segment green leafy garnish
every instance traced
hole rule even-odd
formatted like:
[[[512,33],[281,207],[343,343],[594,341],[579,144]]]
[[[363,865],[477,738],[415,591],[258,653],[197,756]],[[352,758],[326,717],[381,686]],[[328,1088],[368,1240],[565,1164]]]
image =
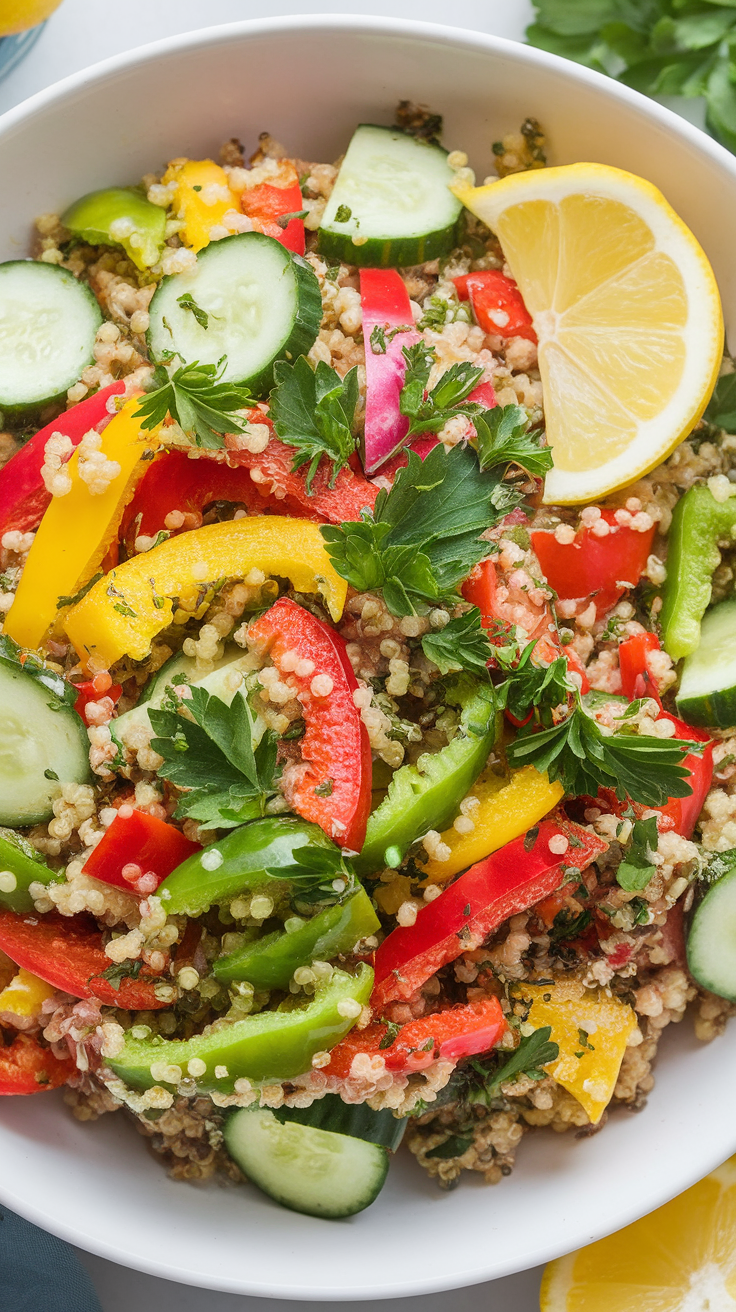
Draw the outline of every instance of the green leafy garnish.
[[[223,438],[226,433],[242,433],[246,430],[237,412],[252,405],[253,398],[248,389],[237,384],[221,381],[226,364],[226,357],[222,357],[218,364],[184,364],[171,373],[162,365],[157,365],[153,375],[154,390],[145,395],[135,413],[136,417],[142,418],[141,429],[152,430],[170,415],[195,445],[207,449],[221,449],[224,444]]]
[[[545,1026],[522,1038],[517,1048],[501,1061],[493,1073],[484,1077],[484,1092],[489,1100],[499,1094],[502,1085],[510,1080],[526,1077],[536,1080],[544,1079],[547,1073],[541,1068],[556,1060],[559,1054],[559,1047],[556,1042],[550,1041],[551,1027]]]
[[[57,601],[56,606],[57,610],[75,605],[84,598],[87,594],[104,575],[104,571],[98,571],[76,593],[70,596],[60,596]]]
[[[689,796],[692,791],[688,782],[689,772],[681,763],[686,755],[693,750],[693,744],[676,739],[661,739],[624,730],[610,734],[605,734],[595,719],[586,712],[576,691],[574,705],[567,717],[551,727],[540,730],[531,725],[520,728],[515,740],[507,750],[507,759],[512,768],[532,764],[541,772],[547,772],[551,781],[559,779],[567,793],[573,796],[596,796],[600,787],[612,788],[620,800],[630,799],[651,807],[663,805],[668,798]]]
[[[177,304],[183,309],[191,312],[199,326],[206,330],[209,324],[209,314],[199,306],[190,293],[183,293],[177,300]]]
[[[437,665],[442,675],[465,670],[488,678],[487,662],[493,657],[493,650],[481,622],[481,613],[477,607],[473,607],[465,613],[452,619],[443,629],[429,633],[422,638],[421,644],[425,655]]]
[[[628,892],[638,892],[646,888],[657,869],[651,859],[651,854],[658,850],[658,832],[656,815],[644,820],[636,820],[633,826],[631,844],[625,854],[616,873],[617,883]]]
[[[537,642],[531,640],[522,650],[515,639],[503,634],[508,645],[493,648],[494,658],[507,677],[496,688],[500,705],[517,720],[522,722],[533,712],[535,724],[549,727],[553,724],[552,712],[561,705],[566,705],[575,690],[568,677],[568,666],[564,657],[559,657],[547,665],[534,665],[532,659]]]
[[[267,870],[268,874],[275,879],[290,881],[295,886],[292,897],[292,902],[309,905],[340,902],[350,897],[359,886],[352,861],[338,848],[304,846],[293,851],[293,864]]]
[[[364,510],[361,520],[320,528],[336,572],[359,591],[382,590],[387,607],[397,616],[416,614],[418,609],[447,597],[458,599],[454,591],[473,566],[488,553],[488,546],[479,536],[519,502],[519,495],[494,472],[482,473],[472,450],[459,445],[446,452],[440,443],[422,461],[416,453],[408,452],[408,465],[399,471],[390,492],[380,491],[373,513]]]
[[[342,204],[337,207],[335,214],[335,221],[339,223],[345,223],[349,221],[353,215],[350,207],[344,204]]]
[[[552,943],[577,938],[592,921],[592,912],[588,907],[576,914],[563,907],[556,915],[550,932],[550,939]]]
[[[736,373],[725,375],[717,381],[713,394],[705,412],[704,418],[716,427],[724,429],[729,433],[736,431]]]
[[[461,1135],[450,1135],[447,1139],[426,1153],[426,1158],[450,1159],[462,1156],[473,1143],[472,1137]]]
[[[541,445],[539,433],[529,431],[529,419],[524,409],[516,404],[486,410],[473,420],[477,435],[478,452],[481,468],[487,469],[510,464],[518,465],[532,476],[543,477],[553,465],[552,451],[548,447]]]
[[[204,828],[231,828],[263,815],[269,799],[275,795],[278,772],[276,765],[277,735],[266,730],[257,748],[253,747],[254,716],[243,693],[238,693],[230,706],[200,687],[191,686],[187,700],[182,700],[170,689],[163,707],[149,710],[149,719],[157,736],[151,742],[152,749],[165,759],[157,774],[187,791],[179,800],[175,814],[177,818],[193,818]],[[185,709],[193,718],[180,713]]]
[[[333,469],[329,486],[333,487],[339,471],[348,463],[356,448],[354,429],[356,407],[359,399],[358,372],[356,365],[343,378],[322,360],[313,372],[305,356],[299,356],[293,365],[280,361],[274,367],[275,386],[270,396],[270,415],[279,438],[296,449],[292,467],[294,471],[309,462],[306,484],[309,493],[315,472],[323,456],[332,462]]]
[[[538,47],[566,57],[611,76],[641,92],[651,95],[676,95],[705,98],[707,128],[724,146],[736,152],[736,89],[733,72],[736,43],[736,6],[732,0],[534,0],[538,21],[527,28],[527,40]]]
[[[93,978],[106,979],[117,993],[120,989],[122,982],[127,979],[137,979],[140,974],[143,964],[141,960],[127,960],[117,963],[113,963]]]
[[[427,390],[430,373],[436,357],[435,349],[421,341],[411,346],[402,348],[402,353],[406,362],[406,370],[399,403],[401,414],[411,419],[406,440],[418,433],[439,432],[448,420],[458,415],[473,417],[481,413],[483,406],[466,400],[483,375],[483,368],[466,362],[454,364],[446,371],[431,390]]]

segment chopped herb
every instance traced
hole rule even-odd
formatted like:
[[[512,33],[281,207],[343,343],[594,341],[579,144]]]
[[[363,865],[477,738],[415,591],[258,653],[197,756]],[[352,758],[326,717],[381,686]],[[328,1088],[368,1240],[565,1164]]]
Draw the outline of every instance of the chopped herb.
[[[533,850],[538,838],[539,832],[539,826],[537,825],[528,830],[525,835],[523,844],[524,850],[527,853]]]
[[[442,675],[466,670],[485,678],[489,677],[487,666],[493,655],[493,650],[483,627],[480,609],[472,606],[468,611],[450,620],[444,628],[426,634],[421,641],[422,650],[427,658],[437,665]]]
[[[631,842],[616,872],[617,883],[628,892],[638,892],[647,887],[657,868],[651,859],[658,846],[658,832],[656,815],[644,820],[636,820],[633,827]]]
[[[342,204],[337,207],[335,214],[335,221],[338,223],[346,223],[352,218],[352,211],[347,205]]]
[[[308,463],[306,486],[309,493],[315,472],[323,456],[332,464],[332,475],[329,486],[333,487],[340,470],[348,463],[356,448],[355,428],[355,414],[359,399],[358,372],[356,365],[343,378],[322,360],[313,371],[305,356],[299,356],[293,365],[280,361],[274,366],[275,385],[270,397],[270,416],[279,439],[296,449],[292,465],[293,471]]]
[[[118,602],[113,605],[113,609],[118,613],[125,617],[132,618],[137,618],[137,612],[126,603],[124,602]]]
[[[550,1039],[551,1027],[545,1026],[522,1038],[517,1048],[504,1059],[497,1049],[497,1055],[502,1063],[490,1074],[479,1062],[475,1067],[482,1072],[484,1092],[489,1101],[500,1093],[501,1085],[512,1079],[527,1077],[537,1080],[545,1078],[547,1072],[540,1068],[556,1060],[559,1054],[559,1045]]]
[[[373,354],[386,354],[387,345],[385,329],[377,323],[372,330],[369,338],[371,350]]]
[[[469,917],[471,913],[471,904],[467,903],[463,910],[463,917]]]
[[[395,1041],[401,1029],[401,1025],[395,1022],[387,1021],[381,1017],[381,1022],[387,1025],[387,1031],[379,1043],[379,1050],[383,1050],[389,1048]]]
[[[578,1036],[579,1042],[582,1048],[592,1052],[595,1051],[595,1047],[589,1041],[589,1037],[588,1032],[581,1028],[578,1028]]]
[[[525,410],[517,405],[506,405],[487,410],[473,420],[477,435],[479,460],[482,469],[489,469],[502,465],[515,464],[532,476],[541,477],[552,467],[553,462],[551,449],[541,444],[540,434],[529,431],[529,420]]]
[[[177,298],[177,304],[183,309],[191,312],[199,326],[206,330],[209,324],[209,314],[200,307],[194,299],[191,294],[187,292]]]
[[[237,412],[252,405],[254,400],[247,388],[221,380],[228,360],[223,356],[217,365],[193,363],[180,366],[171,375],[163,365],[157,365],[153,375],[154,390],[145,395],[134,415],[142,419],[141,427],[144,431],[154,429],[170,415],[195,445],[207,449],[219,449],[223,447],[225,433],[243,433],[245,429]]]
[[[300,718],[292,722],[290,726],[282,736],[282,741],[292,741],[299,740],[304,734],[306,730],[306,725],[304,720]]]
[[[284,231],[288,226],[292,220],[302,220],[306,218],[309,212],[307,209],[300,209],[302,210],[286,213],[277,217],[276,222],[279,227]]]
[[[51,768],[44,769],[44,777],[48,780],[54,781],[58,781],[59,777],[57,773]]]
[[[414,434],[440,431],[448,420],[460,415],[474,418],[482,413],[483,406],[466,400],[483,375],[483,368],[466,362],[454,364],[444,373],[432,389],[428,390],[429,375],[436,358],[435,349],[422,341],[401,350],[406,363],[406,371],[399,401],[400,413],[411,420],[406,437],[408,441]]]
[[[56,604],[57,610],[75,605],[84,598],[87,594],[104,575],[104,571],[97,571],[88,582],[84,585],[72,596],[63,596],[59,597]]]
[[[334,790],[334,779],[328,778],[321,784],[314,788],[314,794],[320,797],[327,797],[331,796]]]
[[[140,974],[143,964],[141,960],[128,960],[118,963],[113,963],[93,978],[106,979],[115,991],[119,991],[122,982],[126,979],[137,979]]]
[[[453,1159],[462,1156],[473,1143],[473,1138],[460,1135],[450,1135],[447,1139],[426,1153],[426,1158],[447,1159]]]
[[[564,907],[556,914],[550,934],[551,943],[558,943],[562,941],[577,938],[592,921],[592,912],[590,908],[586,908],[576,915]]]
[[[196,192],[198,192],[198,193],[202,191],[202,186],[197,184],[195,184],[192,189]]]

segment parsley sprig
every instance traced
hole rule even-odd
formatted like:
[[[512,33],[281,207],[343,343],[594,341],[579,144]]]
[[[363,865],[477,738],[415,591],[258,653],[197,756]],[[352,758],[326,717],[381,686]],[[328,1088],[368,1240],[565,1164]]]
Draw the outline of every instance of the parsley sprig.
[[[141,429],[152,430],[170,415],[195,445],[207,449],[221,449],[224,444],[223,438],[226,433],[243,433],[245,429],[238,411],[253,405],[253,398],[246,387],[221,380],[227,364],[225,356],[216,364],[183,364],[172,373],[163,365],[157,365],[153,375],[154,389],[143,398],[135,413],[136,417],[142,418]]]
[[[493,649],[482,626],[480,609],[472,606],[468,611],[450,620],[444,628],[425,635],[420,642],[425,655],[437,665],[442,675],[465,670],[484,678],[488,677],[488,662],[493,658]]]
[[[458,1103],[461,1109],[470,1109],[474,1104],[489,1107],[496,1100],[503,1097],[500,1087],[505,1083],[526,1077],[537,1081],[546,1077],[547,1072],[544,1067],[558,1058],[559,1045],[550,1039],[551,1027],[545,1026],[524,1037],[513,1051],[503,1052],[497,1048],[486,1060],[471,1059],[463,1068],[456,1071],[432,1104],[432,1108],[451,1103]],[[461,1155],[472,1140],[472,1120],[461,1126],[461,1135],[453,1136],[431,1152],[438,1157],[450,1157]],[[428,1108],[421,1103],[412,1115],[419,1115]]]
[[[576,61],[614,77],[637,90],[650,95],[679,95],[687,97],[706,97],[706,122],[711,133],[725,146],[736,153],[736,85],[732,74],[736,52],[736,8],[731,0],[534,0],[539,20],[527,29],[527,40],[534,45]]]
[[[306,484],[308,493],[320,461],[324,457],[332,463],[332,474],[329,486],[333,487],[340,471],[348,462],[356,449],[355,414],[359,398],[358,371],[355,365],[343,378],[322,360],[313,372],[305,356],[299,356],[293,365],[280,361],[274,367],[275,386],[270,395],[270,415],[279,439],[295,448],[292,470],[296,470],[309,462]]]
[[[400,412],[411,420],[406,440],[419,433],[439,432],[448,420],[458,415],[473,417],[481,413],[483,407],[476,402],[468,402],[467,398],[482,377],[483,368],[463,362],[452,365],[441,377],[432,389],[428,390],[429,377],[436,358],[435,348],[422,341],[401,350],[406,363],[406,371],[399,402]]]
[[[658,829],[656,816],[652,816],[645,820],[636,820],[633,826],[631,842],[616,872],[617,881],[624,890],[637,893],[647,887],[656,869],[651,857],[658,847]]]
[[[479,461],[482,469],[488,469],[504,465],[515,464],[534,477],[543,477],[553,465],[551,448],[541,445],[541,434],[530,430],[530,423],[526,411],[518,405],[505,405],[484,411],[473,420],[476,429]]]
[[[157,774],[186,791],[178,801],[175,817],[196,819],[203,828],[232,828],[264,814],[267,802],[277,791],[277,736],[267,729],[256,748],[253,744],[255,718],[245,696],[238,692],[230,706],[201,687],[191,687],[186,701],[169,688],[162,709],[150,709],[149,717],[156,736],[151,743],[152,749],[164,758]],[[186,709],[193,719],[182,713]]]
[[[293,852],[293,864],[267,870],[268,874],[277,879],[288,879],[293,886],[291,897],[292,904],[311,906],[341,902],[352,896],[358,887],[358,883],[353,864],[339,848],[315,847],[296,848]]]
[[[455,589],[476,563],[489,553],[479,535],[520,502],[520,494],[503,481],[498,471],[481,472],[473,450],[459,445],[446,452],[440,443],[422,461],[416,453],[408,452],[408,465],[399,471],[390,491],[381,490],[372,513],[364,511],[361,520],[320,528],[335,570],[358,591],[382,591],[387,607],[397,616],[413,615],[444,598],[458,599]]]

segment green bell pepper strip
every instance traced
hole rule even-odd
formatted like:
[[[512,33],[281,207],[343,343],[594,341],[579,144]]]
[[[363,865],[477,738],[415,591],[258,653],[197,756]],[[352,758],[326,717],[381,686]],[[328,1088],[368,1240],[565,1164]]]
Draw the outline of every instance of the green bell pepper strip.
[[[233,830],[224,838],[189,857],[164,880],[157,892],[168,914],[184,913],[193,917],[201,915],[213,904],[227,902],[246,890],[253,891],[267,887],[278,889],[280,883],[268,870],[294,866],[294,850],[307,846],[338,851],[318,825],[288,817],[266,817]],[[284,887],[292,885],[289,876],[285,876]]]
[[[33,912],[34,904],[29,892],[30,883],[37,882],[47,885],[60,877],[45,864],[28,840],[14,831],[0,826],[0,906],[18,913]],[[12,876],[15,880],[15,885],[11,888],[2,885],[10,885],[11,881],[7,876]]]
[[[721,560],[718,542],[732,543],[736,535],[736,495],[722,502],[715,499],[707,486],[701,484],[691,488],[676,504],[669,534],[667,573],[660,619],[663,647],[674,660],[679,660],[695,651],[699,644],[701,621],[711,599],[712,577]]]
[[[133,188],[114,187],[87,194],[72,204],[61,217],[61,222],[71,233],[92,245],[107,245],[122,246],[135,266],[141,270],[147,269],[159,259],[165,237],[166,209],[150,203],[141,192]]]
[[[257,1081],[280,1081],[310,1071],[313,1056],[318,1052],[331,1050],[354,1025],[356,1019],[341,1015],[340,1004],[350,999],[366,1006],[373,986],[373,969],[362,962],[354,975],[335,969],[330,979],[318,985],[313,999],[303,1006],[261,1012],[220,1029],[197,1035],[187,1040],[166,1040],[158,1036],[136,1040],[126,1033],[123,1051],[107,1064],[129,1087],[141,1090],[158,1085],[174,1090],[177,1086],[157,1076],[166,1065],[175,1065],[187,1076],[189,1062],[196,1058],[205,1063],[206,1072],[196,1077],[198,1090],[232,1092],[236,1081],[241,1078]],[[226,1067],[227,1076],[214,1074],[217,1067]]]
[[[215,961],[212,972],[221,983],[228,984],[234,981],[247,980],[259,989],[285,989],[297,968],[310,964],[314,960],[329,961],[339,954],[351,952],[359,940],[375,933],[381,925],[367,893],[361,887],[349,899],[324,909],[293,932],[276,931],[256,941],[246,944],[240,949]]]
[[[443,830],[453,819],[461,802],[484,767],[500,730],[501,716],[497,709],[492,685],[462,676],[447,685],[444,700],[461,708],[458,733],[447,746],[434,755],[424,754],[415,765],[404,766],[397,770],[389,784],[386,796],[369,817],[365,843],[355,862],[356,871],[362,875],[374,873],[388,866],[398,866],[412,843],[432,829]]]

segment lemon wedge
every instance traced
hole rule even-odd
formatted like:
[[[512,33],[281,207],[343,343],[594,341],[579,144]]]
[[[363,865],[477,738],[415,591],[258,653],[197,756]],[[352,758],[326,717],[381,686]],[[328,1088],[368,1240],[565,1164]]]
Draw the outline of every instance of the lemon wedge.
[[[537,330],[548,439],[555,464],[546,479],[544,502],[568,504],[595,500],[633,482],[666,458],[702,415],[718,375],[723,350],[723,323],[719,294],[711,266],[695,238],[655,186],[634,175],[605,165],[581,163],[515,174],[479,188],[453,188],[460,201],[496,233]]]
[[[3,0],[0,10],[0,37],[25,31],[46,20],[59,5],[62,0]]]
[[[736,1306],[736,1157],[729,1161],[674,1200],[617,1233],[547,1265],[540,1290],[540,1312],[627,1312],[636,1308],[643,1312],[718,1312]]]

